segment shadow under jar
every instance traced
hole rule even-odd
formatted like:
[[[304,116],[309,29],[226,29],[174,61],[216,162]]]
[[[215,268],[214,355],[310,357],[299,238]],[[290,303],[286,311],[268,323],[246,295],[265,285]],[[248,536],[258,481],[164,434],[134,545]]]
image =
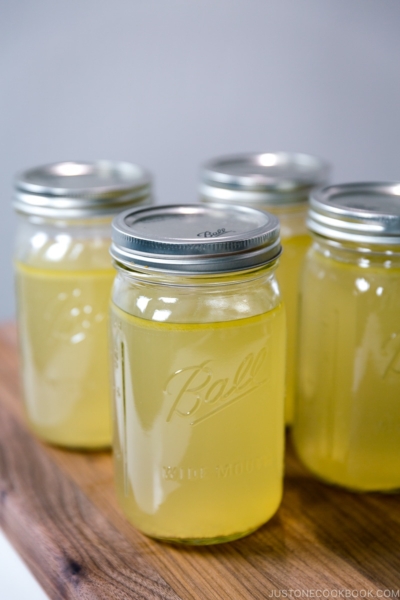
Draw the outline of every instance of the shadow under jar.
[[[30,169],[17,176],[14,204],[18,217],[15,263],[19,337],[24,398],[28,420],[35,433],[47,442],[72,448],[93,449],[109,446],[111,442],[111,425],[108,332],[108,319],[110,292],[115,274],[109,253],[111,238],[111,220],[121,209],[137,204],[147,204],[150,199],[150,177],[142,168],[132,164],[101,161],[95,163],[75,162],[58,163]]]
[[[329,187],[312,195],[308,224],[313,234],[313,244],[307,256],[302,275],[298,370],[298,392],[293,435],[297,452],[304,463],[313,473],[326,481],[360,491],[389,491],[400,489],[400,184],[372,183],[356,183]]]
[[[287,362],[285,404],[285,422],[289,425],[293,422],[296,338],[298,315],[298,282],[301,265],[311,240],[305,224],[308,207],[308,198],[311,190],[327,183],[330,169],[328,164],[317,157],[302,153],[276,152],[267,152],[217,157],[205,163],[201,172],[200,195],[203,202],[222,202],[232,205],[243,205],[271,212],[280,219],[280,232],[283,250],[277,277],[286,311],[287,319]]]
[[[160,539],[191,544],[209,544],[228,541],[244,536],[262,525],[275,513],[281,500],[283,475],[285,322],[275,271],[280,253],[279,226],[276,217],[250,208],[195,205],[171,205],[121,213],[114,221],[112,252],[118,272],[113,289],[112,322],[114,365],[114,450],[117,490],[120,502],[129,520],[147,535]]]

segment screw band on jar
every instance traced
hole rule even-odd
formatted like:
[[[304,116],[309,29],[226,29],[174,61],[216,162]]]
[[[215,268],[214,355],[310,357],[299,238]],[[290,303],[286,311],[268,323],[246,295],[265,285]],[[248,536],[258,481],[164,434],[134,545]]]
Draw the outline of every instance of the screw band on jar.
[[[310,200],[310,209],[307,224],[311,231],[325,237],[340,241],[361,242],[372,244],[379,244],[398,245],[400,241],[400,183],[362,182],[330,186],[312,193]]]
[[[18,174],[15,179],[14,207],[17,212],[41,217],[73,219],[114,214],[133,204],[142,204],[151,199],[151,176],[146,170],[133,163],[101,160],[96,162],[74,161],[55,163],[26,170]]]
[[[200,193],[204,202],[228,202],[234,204],[245,204],[274,206],[295,204],[308,201],[309,192],[315,187],[325,184],[328,178],[330,168],[326,162],[317,157],[302,153],[276,152],[252,153],[218,157],[210,160],[203,165],[200,177]]]
[[[281,252],[279,233],[279,221],[274,215],[245,207],[230,207],[215,204],[212,206],[191,204],[193,205],[173,205],[152,207],[126,211],[115,218],[113,224],[113,242],[111,248],[111,256],[117,261],[128,267],[137,267],[160,271],[191,274],[231,272],[261,266],[277,259]]]

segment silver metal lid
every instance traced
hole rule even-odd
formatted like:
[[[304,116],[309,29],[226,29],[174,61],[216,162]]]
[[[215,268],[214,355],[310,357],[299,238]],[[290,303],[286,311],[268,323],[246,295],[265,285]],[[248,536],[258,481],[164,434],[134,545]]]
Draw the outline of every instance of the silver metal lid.
[[[276,259],[281,253],[279,234],[279,221],[275,216],[255,209],[239,206],[188,204],[186,205],[164,205],[125,211],[114,218],[113,225],[111,255],[118,262],[129,268],[144,268],[156,271],[189,274],[207,274],[242,270],[266,264]]]
[[[150,199],[151,189],[151,175],[141,167],[132,163],[100,160],[95,162],[75,161],[55,163],[26,170],[18,174],[15,179],[14,208],[19,212],[31,215],[54,218],[80,218],[114,214],[133,204],[145,202]]]
[[[200,195],[205,202],[218,202],[262,204],[272,205],[289,204],[300,202],[307,202],[310,190],[317,186],[326,185],[330,171],[329,164],[315,156],[301,153],[276,152],[256,153],[217,157],[205,163],[201,171]]]
[[[330,186],[314,192],[311,196],[307,224],[310,230],[320,235],[337,240],[360,242],[375,244],[400,244],[400,183],[380,182],[365,182]]]

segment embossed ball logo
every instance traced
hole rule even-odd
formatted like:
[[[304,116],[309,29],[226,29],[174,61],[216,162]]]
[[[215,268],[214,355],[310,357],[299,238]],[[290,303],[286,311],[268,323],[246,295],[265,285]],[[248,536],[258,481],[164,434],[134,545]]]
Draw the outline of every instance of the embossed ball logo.
[[[213,365],[215,361],[207,360],[198,365],[194,365],[177,370],[167,381],[164,387],[164,394],[171,400],[166,422],[170,421],[175,417],[190,418],[190,424],[195,425],[237,402],[253,392],[267,380],[262,376],[265,372],[266,349],[262,348],[259,352],[247,354],[234,371],[233,377],[216,377],[213,371]]]

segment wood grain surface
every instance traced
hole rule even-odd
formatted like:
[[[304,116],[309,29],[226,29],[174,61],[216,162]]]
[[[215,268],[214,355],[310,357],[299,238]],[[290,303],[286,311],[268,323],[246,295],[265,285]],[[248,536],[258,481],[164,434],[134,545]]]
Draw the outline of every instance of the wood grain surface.
[[[15,329],[12,324],[0,327],[0,525],[51,599],[180,599],[184,600],[331,597],[400,598],[400,495],[354,494],[328,486],[312,478],[298,462],[288,442],[284,499],[278,513],[270,522],[252,535],[232,543],[207,547],[177,547],[146,538],[126,521],[117,504],[113,486],[112,460],[109,453],[84,453],[70,452],[44,445],[31,434],[25,423],[18,381],[18,361]]]

